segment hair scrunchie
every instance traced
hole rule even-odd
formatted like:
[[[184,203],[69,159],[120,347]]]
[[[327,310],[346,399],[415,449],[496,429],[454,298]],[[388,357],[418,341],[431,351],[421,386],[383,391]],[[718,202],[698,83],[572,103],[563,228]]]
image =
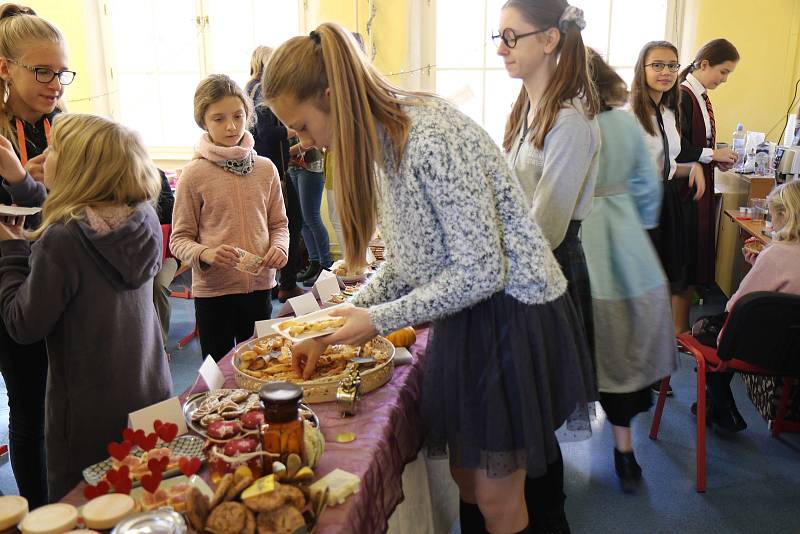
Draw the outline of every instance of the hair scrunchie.
[[[573,5],[567,5],[559,19],[558,24],[559,30],[565,34],[569,28],[569,24],[571,23],[578,27],[582,31],[586,26],[583,10]]]
[[[313,30],[309,33],[309,37],[318,45],[321,44],[321,37],[319,33],[315,30]]]

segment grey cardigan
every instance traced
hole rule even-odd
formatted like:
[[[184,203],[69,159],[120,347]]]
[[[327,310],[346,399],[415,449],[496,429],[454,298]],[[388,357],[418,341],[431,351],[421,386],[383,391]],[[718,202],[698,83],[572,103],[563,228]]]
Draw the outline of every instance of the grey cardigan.
[[[444,101],[427,97],[423,104],[402,106],[412,123],[404,156],[398,168],[394,163],[393,152],[386,135],[381,133],[386,168],[379,178],[378,222],[387,247],[385,263],[372,279],[352,300],[357,306],[370,307],[371,320],[381,334],[396,328],[441,318],[476,304],[502,290],[524,303],[539,304],[553,301],[565,292],[566,282],[547,242],[526,208],[522,190],[499,149],[487,133],[471,119]]]

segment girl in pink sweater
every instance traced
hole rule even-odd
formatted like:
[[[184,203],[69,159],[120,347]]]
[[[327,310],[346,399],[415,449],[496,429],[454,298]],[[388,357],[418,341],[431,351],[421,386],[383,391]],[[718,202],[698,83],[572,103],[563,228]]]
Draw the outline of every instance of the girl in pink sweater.
[[[727,304],[725,314],[731,313],[737,301],[747,294],[760,291],[782,292],[800,295],[800,204],[800,181],[796,180],[773,189],[767,200],[776,234],[774,240],[760,253],[754,254],[743,248],[744,259],[753,266]],[[730,388],[733,372],[711,373],[707,376],[708,390],[712,406],[711,412],[712,421],[725,430],[736,432],[743,430],[747,425],[737,408]]]
[[[212,75],[199,83],[194,99],[195,121],[205,131],[197,145],[194,159],[184,167],[176,192],[170,248],[176,257],[192,266],[192,287],[202,353],[219,361],[234,345],[252,337],[255,321],[271,318],[270,290],[275,284],[275,270],[286,265],[289,233],[277,169],[271,161],[255,154],[253,136],[246,130],[253,117],[252,102],[232,79],[224,75]],[[260,271],[255,274],[238,270],[242,250],[261,257]]]

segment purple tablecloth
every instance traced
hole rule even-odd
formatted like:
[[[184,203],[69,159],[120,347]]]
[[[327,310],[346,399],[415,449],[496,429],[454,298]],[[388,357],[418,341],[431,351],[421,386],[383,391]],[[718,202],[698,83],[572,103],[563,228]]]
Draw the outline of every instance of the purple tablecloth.
[[[312,408],[320,418],[322,430],[326,440],[326,449],[315,472],[318,478],[337,468],[353,473],[361,478],[361,489],[343,504],[326,509],[315,533],[323,534],[344,532],[370,533],[385,532],[389,518],[397,505],[403,500],[402,475],[405,465],[415,459],[423,441],[423,425],[419,406],[422,384],[422,365],[429,331],[424,328],[417,331],[417,340],[410,350],[414,358],[411,364],[395,368],[392,378],[386,385],[364,396],[360,402],[358,415],[345,419],[339,417],[335,403],[313,404]],[[224,388],[235,388],[231,353],[219,363],[226,379]],[[85,503],[83,481],[62,500],[77,505]],[[340,432],[354,432],[356,440],[342,445],[332,440]],[[191,394],[206,389],[202,384],[180,396],[182,401]],[[208,480],[208,470],[204,465],[201,475]]]

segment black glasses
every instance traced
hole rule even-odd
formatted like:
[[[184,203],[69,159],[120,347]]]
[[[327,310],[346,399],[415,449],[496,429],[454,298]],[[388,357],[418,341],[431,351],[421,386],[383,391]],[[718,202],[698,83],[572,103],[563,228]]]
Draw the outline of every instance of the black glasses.
[[[15,60],[8,59],[8,61],[35,73],[35,77],[38,82],[45,84],[50,83],[57,75],[60,85],[68,85],[73,82],[77,72],[66,70],[57,72],[47,67],[37,67],[26,65]]]
[[[525,37],[545,32],[548,29],[535,31],[517,35],[512,28],[507,28],[502,30],[499,34],[494,34],[491,36],[495,46],[499,46],[501,40],[508,48],[513,49],[516,45],[518,40]]]
[[[681,64],[677,63],[654,62],[649,64],[645,65],[645,67],[651,67],[655,72],[659,72],[663,71],[665,67],[668,68],[669,71],[674,73],[679,71]]]

